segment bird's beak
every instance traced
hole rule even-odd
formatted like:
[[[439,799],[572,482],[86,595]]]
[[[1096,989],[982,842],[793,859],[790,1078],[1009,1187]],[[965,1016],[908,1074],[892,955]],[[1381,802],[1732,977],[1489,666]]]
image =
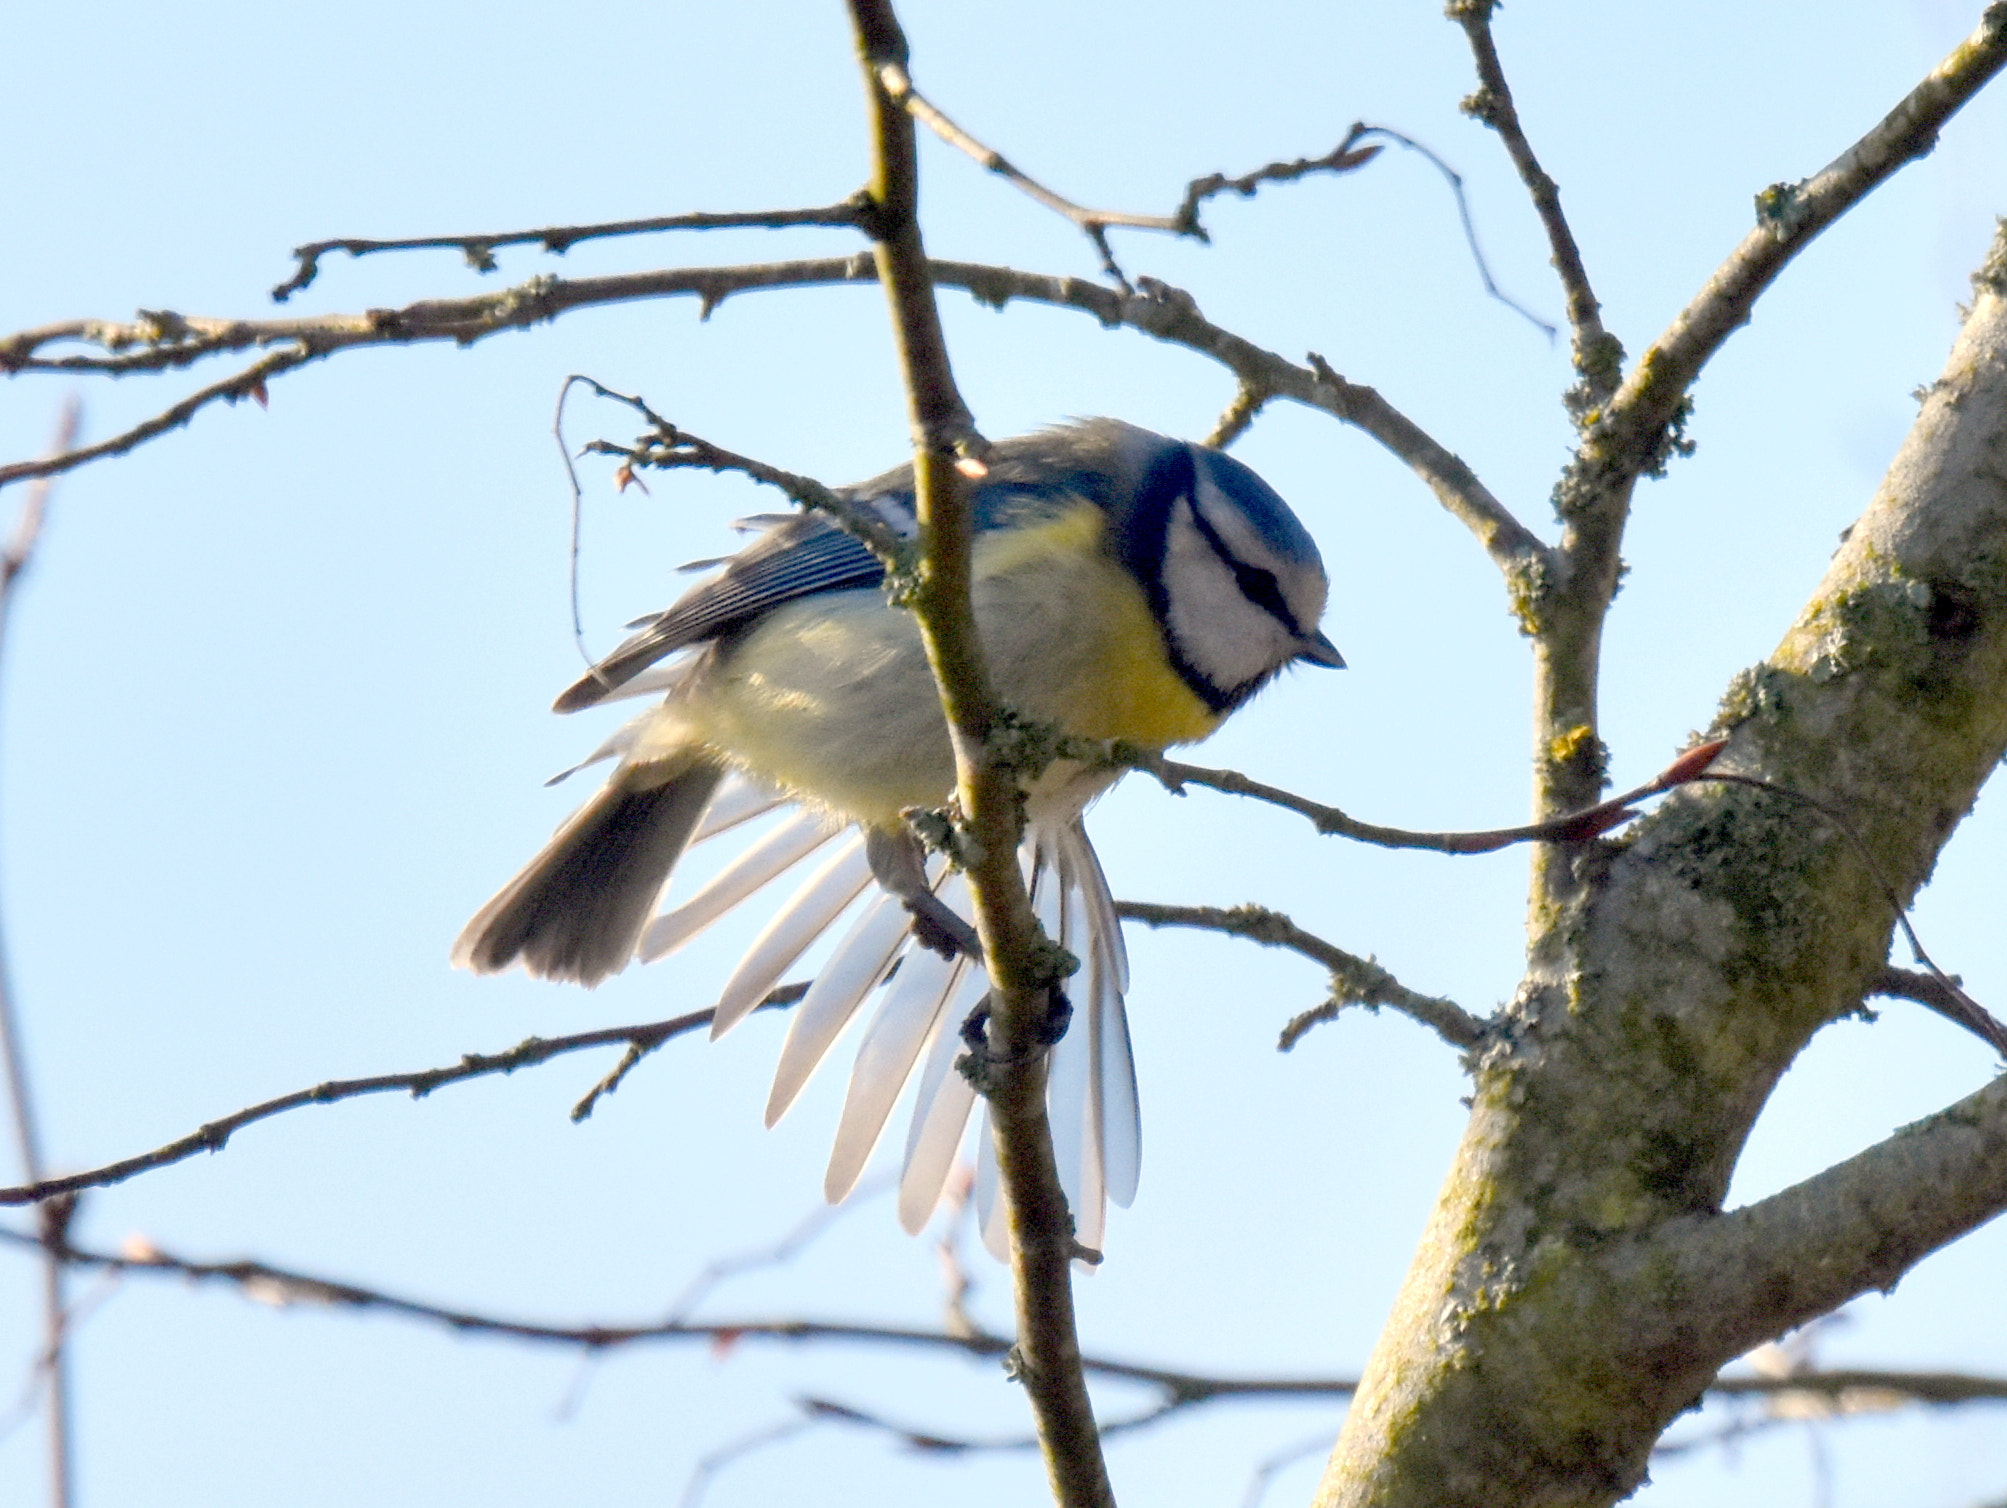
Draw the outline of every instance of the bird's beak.
[[[1338,650],[1321,631],[1313,631],[1301,640],[1296,659],[1332,668],[1344,668],[1346,663]]]

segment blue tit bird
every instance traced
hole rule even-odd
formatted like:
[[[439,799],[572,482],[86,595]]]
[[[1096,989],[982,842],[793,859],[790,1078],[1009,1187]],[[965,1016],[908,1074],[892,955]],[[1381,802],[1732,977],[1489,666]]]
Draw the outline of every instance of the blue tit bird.
[[[592,986],[638,957],[660,958],[782,873],[822,858],[757,939],[719,995],[713,1036],[742,1020],[859,897],[878,886],[794,1010],[767,1112],[772,1125],[875,986],[885,995],[860,1045],[824,1191],[834,1203],[853,1187],[902,1089],[924,1059],[900,1192],[901,1223],[917,1231],[935,1209],[967,1126],[975,1091],[953,1067],[963,1024],[987,990],[963,877],[921,847],[903,814],[944,805],[956,785],[950,740],[914,618],[886,600],[881,563],[851,535],[815,516],[783,517],[665,611],[630,626],[638,631],[556,699],[560,713],[627,696],[667,693],[587,760],[617,759],[607,783],[463,929],[452,961],[482,974],[520,963],[532,975]],[[1291,663],[1344,664],[1319,627],[1328,582],[1314,542],[1280,497],[1249,468],[1221,452],[1101,418],[998,443],[974,489],[973,611],[998,697],[1015,712],[1086,740],[1124,740],[1155,750],[1202,739]],[[1111,893],[1080,819],[1119,772],[1059,760],[1028,784],[1022,858],[1035,909],[1050,935],[1082,962],[1069,987],[1074,1016],[1053,1051],[1048,1092],[1061,1171],[1083,1243],[1099,1247],[1106,1199],[1130,1203],[1140,1170],[1140,1125],[1124,1008],[1127,962]],[[687,847],[782,805],[795,812],[682,905],[651,915]],[[845,490],[904,536],[916,532],[910,465]],[[978,1151],[977,1200],[992,1249],[1003,1240],[988,1135]]]

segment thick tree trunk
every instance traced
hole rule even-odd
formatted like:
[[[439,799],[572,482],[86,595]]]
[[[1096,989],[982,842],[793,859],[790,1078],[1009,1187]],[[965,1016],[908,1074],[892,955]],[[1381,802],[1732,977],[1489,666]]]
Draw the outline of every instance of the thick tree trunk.
[[[1529,971],[1478,1066],[1471,1122],[1399,1300],[1370,1365],[1318,1496],[1321,1505],[1607,1504],[1638,1486],[1655,1438],[1730,1358],[1871,1288],[1886,1286],[1924,1254],[2007,1208],[2007,1092],[1994,1086],[1795,1189],[1728,1216],[1719,1212],[1737,1156],[1773,1085],[1815,1030],[1858,1006],[1886,959],[1896,897],[1906,904],[2007,747],[2007,233],[2002,233],[1952,357],[1880,491],[1777,651],[1730,686],[1716,725],[1732,741],[1716,768],[1804,793],[1843,817],[1855,836],[1813,806],[1771,791],[1714,782],[1683,789],[1623,836],[1557,854],[1532,920]]]

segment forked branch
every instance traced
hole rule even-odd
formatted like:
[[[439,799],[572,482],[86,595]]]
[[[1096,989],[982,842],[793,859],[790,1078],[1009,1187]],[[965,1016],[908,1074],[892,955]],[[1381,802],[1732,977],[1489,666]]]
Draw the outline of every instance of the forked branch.
[[[714,1013],[708,1009],[649,1024],[601,1029],[555,1038],[528,1038],[510,1050],[492,1054],[466,1053],[457,1064],[425,1070],[327,1082],[248,1106],[153,1150],[89,1170],[0,1189],[0,1206],[28,1205],[82,1190],[120,1183],[136,1175],[222,1149],[238,1130],[307,1105],[325,1105],[376,1094],[401,1093],[420,1098],[441,1087],[534,1066],[577,1051],[620,1045],[648,1050],[709,1025]],[[791,985],[773,991],[759,1008],[783,1007],[800,999],[807,986]]]
[[[1735,330],[1748,322],[1756,301],[1794,257],[1828,227],[1908,163],[1930,153],[1944,124],[2007,65],[2007,2],[1993,0],[1975,30],[1877,124],[1824,169],[1802,182],[1773,184],[1756,196],[1756,225],[1641,358],[1589,434],[1588,456],[1631,481],[1663,453],[1663,434],[1677,417],[1695,377]]]
[[[295,249],[296,272],[271,290],[273,301],[284,302],[316,280],[321,259],[338,251],[357,258],[378,253],[435,249],[458,249],[469,266],[483,273],[498,269],[494,251],[505,246],[534,245],[549,253],[562,254],[573,246],[592,240],[684,230],[819,227],[862,228],[864,201],[861,194],[825,207],[743,212],[703,212],[530,230],[392,239],[339,238],[310,243]]]
[[[0,341],[0,372],[67,372],[109,375],[181,369],[213,356],[276,346],[280,352],[101,445],[0,467],[0,485],[69,470],[105,455],[121,453],[182,423],[208,404],[260,393],[279,372],[350,349],[450,341],[464,346],[508,330],[526,329],[576,310],[667,297],[695,297],[705,318],[735,293],[877,282],[873,259],[860,255],[804,261],[656,271],[585,279],[538,278],[491,294],[341,315],[262,321],[206,319],[159,313],[132,322],[74,321],[27,330]],[[1448,512],[1463,522],[1506,576],[1515,604],[1537,595],[1553,570],[1549,548],[1511,514],[1458,457],[1369,386],[1346,380],[1316,355],[1300,366],[1207,320],[1188,293],[1148,279],[1130,296],[1083,280],[976,263],[929,261],[933,284],[958,288],[993,308],[1017,299],[1082,312],[1108,328],[1130,328],[1207,357],[1233,373],[1241,385],[1237,413],[1280,396],[1323,411],[1365,432],[1413,470]],[[94,346],[103,354],[50,355],[50,349],[75,342]]]
[[[1463,28],[1474,57],[1480,88],[1462,102],[1465,112],[1497,132],[1530,196],[1548,240],[1553,264],[1563,288],[1573,339],[1573,359],[1580,383],[1570,405],[1579,414],[1601,406],[1615,390],[1621,375],[1622,346],[1605,328],[1583,259],[1561,206],[1559,187],[1539,162],[1521,124],[1490,27],[1497,0],[1452,0],[1446,13]]]
[[[1432,1030],[1448,1043],[1467,1052],[1481,1044],[1487,1031],[1485,1023],[1446,998],[1425,996],[1407,988],[1374,960],[1353,954],[1298,926],[1289,917],[1265,907],[1246,905],[1230,908],[1167,905],[1123,900],[1116,903],[1117,915],[1152,927],[1175,926],[1212,931],[1295,952],[1323,966],[1331,976],[1331,1001],[1290,1021],[1277,1045],[1286,1052],[1317,1022],[1334,1019],[1343,1007],[1353,1005],[1394,1008]]]
[[[1113,1508],[1113,1498],[1080,1357],[1071,1286],[1071,1263],[1079,1255],[1045,1110],[1044,1025],[1061,975],[1036,919],[1016,857],[1023,801],[1014,772],[989,747],[1000,709],[988,673],[973,611],[973,522],[967,478],[983,474],[985,447],[955,386],[917,216],[918,187],[913,118],[887,85],[908,67],[908,47],[889,0],[850,0],[871,125],[874,262],[888,298],[913,435],[915,504],[921,552],[910,602],[935,678],[953,746],[970,890],[992,990],[982,1079],[1008,1215],[1017,1338],[1015,1373],[1030,1401],[1051,1488],[1061,1508]]]

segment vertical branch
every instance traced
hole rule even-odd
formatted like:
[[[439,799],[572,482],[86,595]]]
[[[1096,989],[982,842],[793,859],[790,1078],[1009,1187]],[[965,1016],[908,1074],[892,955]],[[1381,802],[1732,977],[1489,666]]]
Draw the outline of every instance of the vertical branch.
[[[1682,434],[1693,385],[1706,364],[1736,330],[1747,323],[1760,296],[1804,246],[1907,164],[1931,152],[1945,123],[2007,66],[2007,0],[1992,0],[1974,31],[1874,126],[1818,173],[1800,182],[1772,184],[1756,196],[1756,224],[1690,302],[1623,377],[1605,402],[1580,408],[1581,439],[1553,494],[1563,525],[1559,579],[1540,607],[1536,636],[1536,792],[1539,812],[1550,815],[1590,803],[1603,787],[1603,750],[1596,731],[1596,682],[1603,622],[1622,576],[1620,549],[1633,493],[1640,477],[1661,475],[1669,458],[1691,448]],[[1549,849],[1536,859],[1536,892],[1551,899],[1567,892],[1566,861]],[[1491,0],[1464,0],[1453,14],[1480,45]]]
[[[1598,673],[1602,621],[1617,583],[1617,537],[1600,534],[1563,509],[1566,532],[1550,575],[1527,617],[1535,648],[1534,806],[1542,818],[1593,804],[1603,788],[1606,761],[1598,732]],[[1465,112],[1498,133],[1543,226],[1566,300],[1577,382],[1563,399],[1579,426],[1598,417],[1622,380],[1623,349],[1605,326],[1580,251],[1561,206],[1559,187],[1540,163],[1523,128],[1490,28],[1497,0],[1452,0],[1446,14],[1466,33],[1480,87],[1461,103]],[[1564,888],[1565,860],[1548,848],[1534,858],[1535,894],[1551,897]]]
[[[1498,0],[1453,0],[1447,14],[1465,31],[1479,78],[1479,89],[1462,102],[1465,112],[1497,132],[1530,196],[1549,242],[1552,262],[1563,286],[1572,334],[1573,361],[1582,386],[1571,397],[1571,407],[1579,415],[1602,405],[1615,391],[1621,377],[1622,347],[1606,329],[1578,246],[1561,207],[1558,183],[1543,169],[1523,129],[1491,31],[1491,17]]]
[[[999,717],[975,625],[971,596],[971,519],[965,477],[982,475],[982,443],[953,381],[918,223],[915,127],[896,96],[907,75],[908,47],[889,0],[849,0],[871,117],[873,155],[867,219],[880,280],[887,292],[915,441],[915,485],[921,552],[911,603],[937,680],[955,751],[963,849],[992,988],[984,1080],[1009,1216],[1016,1323],[1015,1374],[1029,1395],[1054,1497],[1063,1508],[1114,1508],[1081,1363],[1073,1310],[1070,1265],[1077,1251],[1070,1212],[1060,1186],[1045,1109],[1046,1025],[1055,975],[1016,862],[1023,806],[1015,775],[997,759],[989,741]]]
[[[43,1290],[45,1341],[43,1360],[49,1404],[50,1501],[53,1508],[71,1508],[73,1476],[69,1394],[65,1344],[66,1314],[61,1251],[65,1246],[75,1195],[43,1202],[39,1210],[44,1249]],[[6,963],[4,945],[0,945],[0,1054],[4,1063],[18,1154],[26,1181],[40,1182],[44,1168],[26,1061]],[[51,479],[44,476],[31,488],[5,552],[0,555],[0,648],[4,648],[4,638],[15,585],[31,562],[46,512]],[[60,455],[73,447],[79,423],[79,405],[73,397],[64,407],[51,453]]]

